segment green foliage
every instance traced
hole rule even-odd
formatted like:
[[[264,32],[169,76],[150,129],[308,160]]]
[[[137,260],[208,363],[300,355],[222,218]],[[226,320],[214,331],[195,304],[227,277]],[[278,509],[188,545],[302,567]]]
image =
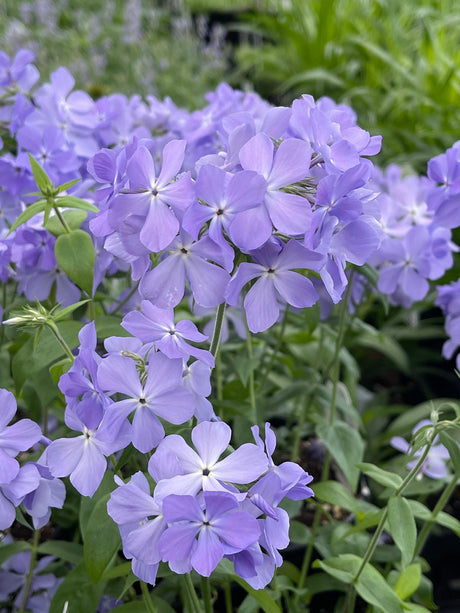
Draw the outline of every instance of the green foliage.
[[[460,115],[457,102],[460,89],[458,38],[459,16],[455,0],[410,2],[401,3],[397,0],[343,0],[326,3],[320,0],[266,0],[261,7],[248,16],[245,30],[256,32],[261,43],[241,45],[236,54],[241,75],[250,79],[261,94],[278,103],[285,103],[304,93],[310,93],[317,97],[326,95],[351,105],[359,115],[361,125],[373,133],[383,135],[382,162],[396,161],[424,170],[426,160],[449,147],[460,130]]]

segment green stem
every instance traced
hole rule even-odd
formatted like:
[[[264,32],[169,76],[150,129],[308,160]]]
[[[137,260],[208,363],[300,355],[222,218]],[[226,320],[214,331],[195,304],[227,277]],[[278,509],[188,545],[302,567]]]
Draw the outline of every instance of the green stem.
[[[29,567],[27,574],[21,606],[18,613],[23,613],[26,609],[27,602],[29,597],[31,586],[33,578],[33,573],[37,556],[40,534],[40,530],[35,530],[33,535],[33,539]]]
[[[437,517],[447,503],[457,484],[459,477],[459,473],[456,472],[450,482],[446,487],[437,502],[432,512],[429,520],[425,522],[417,540],[414,552],[414,559],[423,548],[423,547],[431,529]]]
[[[252,412],[252,420],[253,424],[258,424],[258,415],[256,402],[255,389],[254,371],[251,366],[249,377],[249,386],[250,404]],[[245,318],[246,328],[246,341],[248,357],[251,364],[253,357],[252,337]]]
[[[155,609],[153,604],[151,600],[149,590],[147,585],[144,581],[140,581],[141,588],[143,596],[143,600],[147,611],[149,612],[147,613],[155,613]]]
[[[271,368],[281,347],[286,327],[288,309],[286,308],[282,322],[281,326],[280,331],[276,345],[268,361],[268,363],[263,370],[263,374],[261,378],[260,390],[264,389],[266,382],[271,370]],[[264,365],[261,364],[261,371]]]
[[[358,569],[349,586],[343,610],[343,613],[348,610],[349,613],[354,612],[350,607],[350,598],[353,591],[355,591],[355,586],[359,579],[367,564],[373,556],[386,522],[388,514],[388,504],[384,509],[380,521],[368,546]],[[404,490],[412,481],[416,477],[423,465],[435,438],[436,432],[433,430],[431,437],[416,464],[409,473],[395,492],[394,496],[400,496]]]
[[[225,302],[218,306],[217,310],[216,317],[212,339],[210,349],[211,354],[215,357],[218,351],[221,333],[226,306]]]
[[[208,577],[202,577],[201,581],[202,589],[202,596],[204,603],[205,609],[205,613],[213,613],[213,607],[212,603],[211,596],[210,582]]]
[[[295,436],[291,456],[291,461],[296,462],[298,461],[299,457],[300,442],[302,438],[303,428],[305,420],[305,417],[308,412],[313,394],[313,390],[305,396],[304,402],[300,404],[299,411],[299,419],[297,425],[295,429]]]
[[[96,317],[95,303],[93,299],[92,298],[89,302],[89,311],[90,319],[91,321],[95,321]]]
[[[192,613],[203,613],[202,607],[199,600],[194,587],[190,574],[186,573],[188,574],[183,575],[186,589],[189,602]]]
[[[59,210],[59,209],[55,202],[53,202],[53,207],[56,214],[59,220],[67,233],[71,233],[71,230],[64,218]]]
[[[73,355],[71,350],[65,341],[55,324],[46,323],[47,327],[49,328],[56,339],[61,346],[64,350],[66,354],[72,362],[75,360],[75,356]]]
[[[224,588],[225,603],[226,613],[233,613],[233,607],[231,589],[230,581],[229,583],[228,581],[224,583],[223,590]]]

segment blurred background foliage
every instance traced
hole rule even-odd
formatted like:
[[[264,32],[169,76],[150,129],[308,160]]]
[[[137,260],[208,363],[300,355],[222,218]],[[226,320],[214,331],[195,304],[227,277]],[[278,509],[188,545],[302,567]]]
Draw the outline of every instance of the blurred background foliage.
[[[360,124],[374,134],[383,134],[384,146],[378,163],[398,162],[424,173],[427,160],[450,146],[460,134],[460,4],[455,0],[247,0],[0,0],[0,46],[10,54],[23,46],[36,52],[38,66],[44,76],[61,65],[67,66],[77,80],[77,86],[85,88],[95,97],[117,91],[127,94],[169,96],[179,105],[194,109],[203,105],[204,94],[223,80],[238,88],[253,89],[274,104],[287,104],[303,93],[310,93],[316,97],[328,96],[351,105],[357,112]]]

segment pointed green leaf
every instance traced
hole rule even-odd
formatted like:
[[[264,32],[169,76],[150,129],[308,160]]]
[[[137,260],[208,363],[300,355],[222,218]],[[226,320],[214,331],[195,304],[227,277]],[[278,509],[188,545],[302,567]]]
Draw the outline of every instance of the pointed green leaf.
[[[337,481],[325,481],[314,484],[314,489],[315,497],[330,504],[335,505],[353,512],[358,515],[359,511],[358,501],[353,496],[347,488]]]
[[[395,543],[401,552],[403,569],[412,561],[415,549],[417,534],[417,529],[413,513],[411,507],[406,499],[400,496],[394,496],[388,500],[388,517],[389,531]]]
[[[90,235],[82,230],[75,230],[70,233],[61,235],[57,238],[55,246],[55,254],[58,264],[67,275],[81,288],[91,295],[93,282],[93,274],[95,259],[95,253],[93,244]]]
[[[440,442],[446,447],[449,453],[454,469],[454,470],[458,475],[460,472],[460,447],[458,441],[453,438],[447,431],[440,431],[439,436]]]
[[[72,180],[60,185],[56,188],[58,191],[58,193],[60,193],[72,187],[78,183],[81,179],[79,178]]]
[[[82,545],[72,542],[52,540],[49,540],[44,542],[39,546],[38,551],[40,553],[55,556],[62,560],[69,562],[76,565],[82,561],[83,555],[83,550]]]
[[[97,502],[90,516],[85,530],[84,541],[84,560],[86,569],[90,578],[93,583],[97,583],[101,578],[117,552],[121,545],[121,541],[118,527],[115,523],[109,516],[107,512],[107,503],[110,495],[106,495]]]
[[[42,199],[28,206],[18,217],[12,225],[9,230],[9,234],[25,223],[33,217],[39,213],[44,211],[48,203]]]
[[[394,588],[395,593],[403,600],[405,600],[411,596],[419,587],[421,579],[421,567],[419,563],[410,564],[410,565],[402,571],[398,578],[397,582]]]
[[[29,154],[28,156],[35,181],[41,192],[44,194],[51,188],[53,188],[53,184],[46,172],[38,162]]]
[[[68,613],[88,613],[97,610],[99,602],[105,588],[105,581],[95,585],[91,583],[83,563],[81,563],[67,573],[64,580],[59,586],[51,602],[49,613],[63,613],[67,601]]]
[[[85,299],[54,312],[52,317],[55,322],[61,321],[62,320],[72,313],[77,309],[91,300],[89,299]]]
[[[31,549],[31,545],[25,541],[18,541],[5,545],[0,545],[0,565],[11,556],[24,551],[28,551]]]
[[[359,476],[359,470],[356,465],[363,460],[364,443],[359,433],[345,422],[336,422],[331,426],[327,423],[323,422],[317,426],[317,433],[332,455],[338,466],[348,481],[352,491],[355,491]]]
[[[65,210],[60,213],[64,219],[67,225],[71,230],[75,230],[79,228],[88,214],[84,211],[76,210]],[[58,236],[67,232],[57,215],[50,216],[45,226],[48,231],[55,236]]]
[[[85,200],[72,196],[65,195],[60,197],[56,198],[55,202],[56,206],[61,207],[69,208],[78,209],[95,212],[99,212],[99,209],[93,204]]]
[[[379,483],[385,486],[389,487],[393,489],[398,489],[403,482],[402,478],[398,475],[394,473],[384,470],[372,464],[368,463],[360,463],[356,466],[365,474]]]
[[[367,602],[377,608],[376,609],[385,613],[403,613],[403,606],[399,597],[392,589],[381,574],[375,567],[368,563],[362,573],[356,585],[356,590],[361,597]]]

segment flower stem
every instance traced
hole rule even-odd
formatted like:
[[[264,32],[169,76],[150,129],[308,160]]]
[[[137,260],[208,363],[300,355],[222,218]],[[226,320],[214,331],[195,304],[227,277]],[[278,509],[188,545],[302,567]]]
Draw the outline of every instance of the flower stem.
[[[205,609],[205,613],[213,613],[213,607],[212,603],[211,596],[210,582],[208,577],[202,577],[201,581],[202,591],[202,596],[204,603]]]
[[[233,613],[233,606],[232,599],[231,586],[229,581],[228,581],[224,583],[223,590],[224,588],[225,603],[226,613]]]
[[[33,535],[33,539],[29,567],[27,574],[21,606],[18,613],[23,613],[26,609],[27,602],[29,598],[33,577],[33,573],[37,556],[40,534],[40,530],[35,530]]]
[[[183,575],[190,608],[193,613],[203,613],[202,607],[195,590],[191,577],[189,573]]]
[[[355,590],[355,586],[359,579],[367,564],[373,556],[386,522],[388,514],[388,504],[384,509],[378,525],[363,557],[360,565],[355,575],[350,583],[344,605],[343,612],[353,613],[351,606],[354,606],[354,599],[352,596]],[[412,481],[416,477],[423,465],[435,438],[436,433],[434,430],[425,448],[419,458],[416,465],[412,469],[395,492],[395,496],[400,496],[404,490]]]
[[[425,522],[417,540],[414,552],[414,558],[419,554],[423,547],[434,523],[437,517],[442,510],[449,499],[456,486],[459,479],[459,473],[455,472],[451,481],[446,487],[437,502],[431,514],[430,519]]]
[[[61,213],[56,203],[53,203],[53,206],[55,213],[66,232],[67,233],[71,233],[71,230]]]
[[[46,324],[58,342],[64,350],[66,354],[72,362],[76,359],[75,358],[70,348],[67,344],[59,331],[58,327],[53,323],[48,322]]]
[[[218,351],[223,321],[226,307],[226,303],[224,302],[218,306],[217,310],[215,323],[214,328],[213,335],[210,348],[210,352],[215,358]]]
[[[258,424],[258,416],[256,400],[255,394],[255,390],[254,369],[250,365],[249,382],[249,388],[250,404],[252,412],[252,420],[253,424]],[[245,318],[246,328],[246,341],[248,357],[251,364],[253,357],[252,337]]]
[[[156,613],[155,608],[151,600],[149,590],[147,585],[144,581],[140,581],[141,588],[143,596],[143,600],[147,611],[149,612],[147,613]]]

